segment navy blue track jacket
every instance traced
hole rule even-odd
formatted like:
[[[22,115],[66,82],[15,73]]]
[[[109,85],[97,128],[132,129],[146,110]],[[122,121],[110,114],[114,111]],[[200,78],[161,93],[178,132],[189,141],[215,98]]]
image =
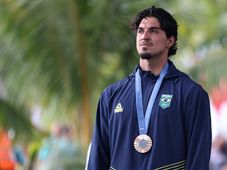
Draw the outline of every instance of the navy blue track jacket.
[[[147,134],[153,139],[153,145],[150,151],[143,154],[136,151],[133,144],[135,139],[139,134],[138,123],[136,111],[135,96],[135,72],[139,67],[136,68],[133,73],[126,78],[111,85],[104,90],[101,96],[98,104],[96,122],[92,141],[90,154],[88,162],[88,170],[177,170],[209,170],[209,165],[211,142],[211,127],[210,108],[208,95],[202,87],[193,81],[185,74],[176,69],[172,62],[168,61],[170,65],[168,72],[163,81],[155,101],[150,120]],[[141,77],[144,111],[145,112],[149,98],[157,79],[158,78],[146,71],[141,71]],[[171,96],[166,104],[162,100],[163,96]]]

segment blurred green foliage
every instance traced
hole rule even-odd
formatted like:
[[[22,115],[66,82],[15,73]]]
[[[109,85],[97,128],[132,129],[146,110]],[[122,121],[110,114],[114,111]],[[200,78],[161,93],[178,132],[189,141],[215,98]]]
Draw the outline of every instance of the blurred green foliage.
[[[53,121],[62,121],[74,127],[76,141],[86,149],[90,139],[92,130],[97,101],[100,93],[107,85],[128,75],[133,69],[137,63],[138,59],[135,48],[135,37],[129,27],[131,19],[142,9],[155,5],[166,9],[176,17],[179,25],[178,53],[172,59],[180,69],[191,74],[194,79],[203,83],[204,87],[208,90],[218,83],[221,78],[226,78],[227,24],[227,3],[223,0],[203,0],[199,1],[191,0],[185,1],[175,0],[68,0],[0,0],[0,52],[1,56],[0,69],[0,128],[8,129],[13,128],[18,136],[27,137],[27,143],[37,140],[36,132],[47,131]],[[30,118],[35,106],[40,108],[40,123],[42,128],[38,130],[31,123]]]

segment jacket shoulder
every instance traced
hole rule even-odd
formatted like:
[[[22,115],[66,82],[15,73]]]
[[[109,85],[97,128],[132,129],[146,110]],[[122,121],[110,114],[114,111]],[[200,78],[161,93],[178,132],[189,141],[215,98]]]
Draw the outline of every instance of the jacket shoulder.
[[[128,76],[124,78],[113,83],[108,86],[103,90],[102,95],[110,97],[116,93],[120,91],[124,88],[124,89],[131,85],[134,81],[133,80],[134,75],[133,73]]]

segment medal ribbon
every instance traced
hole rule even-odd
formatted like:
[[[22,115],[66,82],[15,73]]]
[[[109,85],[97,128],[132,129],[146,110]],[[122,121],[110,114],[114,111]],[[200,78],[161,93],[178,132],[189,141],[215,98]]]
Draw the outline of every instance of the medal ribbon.
[[[167,73],[169,66],[169,65],[170,64],[166,63],[160,74],[158,79],[156,82],[150,97],[146,111],[145,117],[144,118],[143,106],[141,82],[140,70],[138,69],[135,75],[135,84],[136,100],[137,118],[138,118],[139,132],[141,134],[147,134],[148,126],[150,119],[151,114],[154,103],[161,85],[164,77]]]

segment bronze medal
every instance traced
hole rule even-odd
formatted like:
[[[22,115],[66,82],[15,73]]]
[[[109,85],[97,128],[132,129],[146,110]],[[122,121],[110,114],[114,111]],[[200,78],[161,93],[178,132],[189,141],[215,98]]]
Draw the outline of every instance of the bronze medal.
[[[137,136],[135,140],[134,141],[134,147],[136,150],[137,151],[140,153],[145,153],[149,151],[150,150],[152,146],[152,142],[151,138],[147,135],[146,134],[142,134],[138,136]]]

